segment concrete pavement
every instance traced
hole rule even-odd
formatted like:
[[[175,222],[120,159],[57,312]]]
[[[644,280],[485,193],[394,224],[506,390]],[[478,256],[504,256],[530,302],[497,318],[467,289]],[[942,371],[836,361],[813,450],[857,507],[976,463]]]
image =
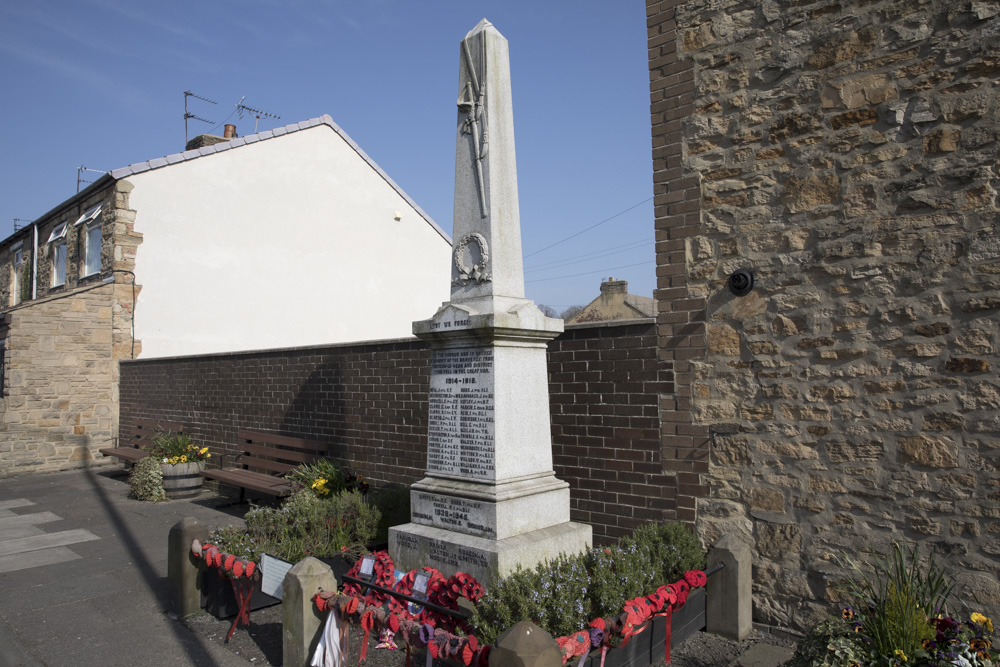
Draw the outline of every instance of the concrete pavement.
[[[215,642],[206,641],[166,615],[167,538],[170,528],[185,516],[191,516],[211,527],[242,522],[225,511],[225,500],[206,494],[198,500],[146,503],[127,499],[127,477],[115,469],[102,468],[0,479],[0,667],[37,665],[87,667],[190,665],[246,667],[246,662]]]

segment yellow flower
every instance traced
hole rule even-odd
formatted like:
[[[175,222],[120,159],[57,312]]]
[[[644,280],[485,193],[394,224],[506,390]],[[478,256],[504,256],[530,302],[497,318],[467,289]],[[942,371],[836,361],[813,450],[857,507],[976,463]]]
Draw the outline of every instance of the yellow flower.
[[[204,455],[208,453],[208,447],[204,447],[198,452],[203,455]]]
[[[210,458],[211,457],[211,453],[206,453],[206,458]]]
[[[185,463],[187,462],[187,456],[185,455],[181,455],[180,460],[180,462]]]
[[[993,627],[991,619],[981,613],[977,612],[971,615],[971,621],[976,624],[984,626],[989,633],[993,633]]]
[[[896,649],[894,652],[894,656],[900,659],[904,662],[907,662],[907,657],[905,653],[900,649]]]

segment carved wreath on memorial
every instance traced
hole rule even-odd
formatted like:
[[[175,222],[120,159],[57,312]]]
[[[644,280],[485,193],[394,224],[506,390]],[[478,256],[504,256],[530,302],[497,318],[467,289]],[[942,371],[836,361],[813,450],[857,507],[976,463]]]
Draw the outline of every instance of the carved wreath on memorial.
[[[491,281],[492,277],[487,270],[490,258],[488,245],[484,235],[477,233],[472,233],[465,236],[456,246],[454,250],[454,263],[459,276],[454,280],[454,284],[464,286],[474,282],[478,284]],[[469,247],[475,241],[475,247]]]

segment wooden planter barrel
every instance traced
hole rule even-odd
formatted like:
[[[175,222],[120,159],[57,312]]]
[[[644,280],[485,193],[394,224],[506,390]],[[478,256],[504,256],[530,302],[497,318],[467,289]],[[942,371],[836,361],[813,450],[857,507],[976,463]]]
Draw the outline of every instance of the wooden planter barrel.
[[[188,462],[175,464],[161,463],[164,490],[168,499],[187,499],[196,497],[202,492],[203,480],[201,473],[204,464],[200,462]]]

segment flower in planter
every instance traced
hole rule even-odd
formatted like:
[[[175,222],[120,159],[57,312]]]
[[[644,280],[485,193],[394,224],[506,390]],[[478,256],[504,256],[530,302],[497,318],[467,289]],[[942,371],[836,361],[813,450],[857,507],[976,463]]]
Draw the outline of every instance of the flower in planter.
[[[153,439],[153,446],[151,453],[165,464],[176,465],[181,463],[202,462],[211,457],[208,447],[199,447],[187,434],[178,434],[168,431],[159,431]]]

